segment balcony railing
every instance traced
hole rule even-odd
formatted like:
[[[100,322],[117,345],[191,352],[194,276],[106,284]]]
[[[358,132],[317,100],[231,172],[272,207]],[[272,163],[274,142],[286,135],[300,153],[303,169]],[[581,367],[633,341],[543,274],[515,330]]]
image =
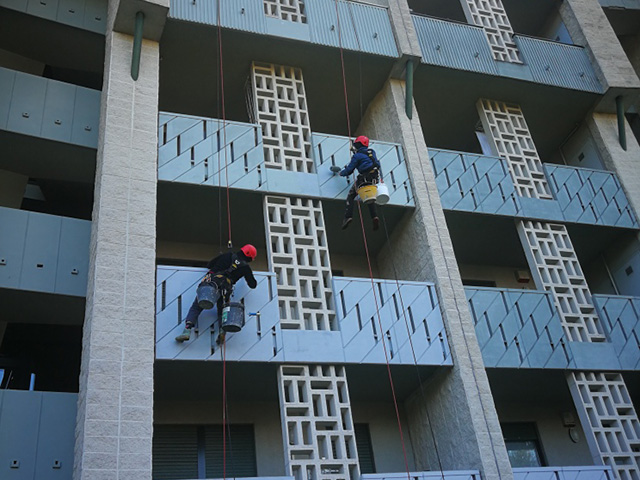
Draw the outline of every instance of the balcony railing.
[[[22,12],[49,20],[101,34],[105,34],[107,15],[107,0],[68,0],[64,1],[52,0],[0,0],[0,7],[4,7]]]
[[[215,186],[226,185],[227,179],[231,188],[272,193],[335,199],[345,199],[350,186],[347,179],[331,173],[329,167],[333,165],[342,166],[350,161],[349,138],[316,133],[312,134],[315,173],[301,173],[265,167],[262,136],[259,125],[228,121],[224,123],[220,120],[165,113],[161,113],[159,121],[159,163],[158,180]],[[375,149],[382,164],[385,181],[390,189],[390,205],[413,206],[414,202],[403,151],[401,145],[384,142],[372,141],[371,146]]]
[[[523,60],[524,64],[514,64],[494,60],[485,35],[482,28],[424,16],[413,15],[413,20],[422,52],[422,63],[481,73],[508,77],[572,89],[598,93],[602,93],[603,89],[596,76],[587,54],[582,47],[558,43],[540,39],[516,35],[515,40]]]
[[[537,467],[513,468],[514,480],[614,480],[617,478],[609,466],[579,466],[577,467]]]
[[[544,168],[554,199],[548,200],[520,197],[516,193],[506,160],[497,157],[438,149],[429,149],[431,161],[444,210],[451,210],[521,217],[552,221],[621,227],[637,229],[639,225],[627,198],[615,174],[611,172],[564,166],[545,164]]]
[[[382,341],[388,349],[391,364],[444,365],[452,365],[448,343],[433,283],[399,282],[399,289],[395,281],[375,280],[374,285],[380,308],[381,330],[377,318],[371,281],[367,279],[334,277],[333,284],[339,331],[281,329],[275,274],[256,272],[258,287],[251,291],[242,280],[237,284],[232,300],[244,302],[246,323],[241,331],[227,336],[226,356],[228,360],[251,361],[358,363],[384,364],[385,360]],[[197,286],[206,272],[203,268],[158,266],[156,294],[156,354],[158,359],[187,360],[221,360],[219,348],[215,342],[218,333],[216,308],[203,311],[198,320],[197,334],[187,342],[179,343],[174,340],[184,327],[183,321],[194,299]]]
[[[467,471],[461,470],[459,471],[431,471],[415,472],[387,473],[365,474],[361,475],[363,480],[401,480],[405,479],[409,476],[410,480],[465,480],[482,480],[479,471],[471,470]]]
[[[220,23],[222,27],[255,33],[264,34],[305,41],[316,44],[339,47],[338,17],[336,13],[336,5],[334,0],[305,0],[306,19],[300,22],[283,20],[265,15],[263,0],[245,0],[241,5],[234,2],[222,2]],[[387,9],[369,4],[340,0],[339,7],[342,46],[346,49],[393,57],[398,57],[398,52]],[[169,18],[211,25],[218,25],[218,2],[214,0],[199,1],[187,0],[171,0]]]
[[[0,287],[79,296],[86,296],[89,255],[89,246],[91,222],[89,221],[0,207],[0,283]]]
[[[613,345],[623,369],[640,370],[640,297],[611,296],[603,295],[594,295],[593,299],[600,319],[608,338]]]
[[[93,148],[97,148],[100,110],[100,91],[73,85],[0,67],[0,129],[31,136]]]
[[[0,390],[0,450],[3,461],[0,467],[0,478],[40,479],[49,478],[71,478],[73,472],[77,395],[72,393],[39,392],[33,391]]]

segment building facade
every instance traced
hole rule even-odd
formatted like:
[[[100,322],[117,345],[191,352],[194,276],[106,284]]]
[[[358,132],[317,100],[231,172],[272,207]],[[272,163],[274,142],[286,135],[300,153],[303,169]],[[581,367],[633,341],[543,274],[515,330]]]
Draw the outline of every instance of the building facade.
[[[0,479],[202,479],[263,477],[291,480],[473,479],[640,480],[640,0],[95,0],[0,0]],[[203,312],[189,341],[176,341],[209,259],[249,242],[257,247],[255,290],[240,280],[232,296],[245,310],[245,326],[220,344],[216,309]],[[378,208],[381,228],[374,230],[365,208],[346,230],[340,227],[351,180],[332,172],[349,162],[352,138],[365,134],[379,157],[391,200]]]

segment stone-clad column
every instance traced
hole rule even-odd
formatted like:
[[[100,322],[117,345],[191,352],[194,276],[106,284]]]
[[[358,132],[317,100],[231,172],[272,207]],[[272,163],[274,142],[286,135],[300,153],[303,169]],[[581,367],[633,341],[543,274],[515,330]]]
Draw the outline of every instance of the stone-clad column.
[[[426,387],[424,397],[418,391],[408,403],[409,423],[418,469],[439,469],[430,431],[426,421],[425,407],[428,408],[443,470],[479,469],[484,479],[496,479],[509,480],[513,477],[489,384],[441,204],[420,123],[416,115],[411,121],[404,112],[405,98],[404,81],[391,79],[369,106],[358,132],[380,140],[401,143],[404,148],[415,195],[416,209],[405,218],[392,234],[390,243],[377,258],[379,267],[387,275],[393,276],[394,265],[403,280],[426,281],[435,282],[441,309],[447,332],[454,364],[453,369],[444,371]]]
[[[156,215],[159,43],[143,39],[138,81],[134,81],[130,75],[133,40],[131,35],[113,31],[114,20],[122,14],[122,9],[134,7],[130,0],[110,0],[106,42],[105,63],[90,250],[90,268],[87,292],[76,433],[74,479],[151,479],[151,464],[153,416],[154,310]],[[149,2],[138,2],[131,16],[131,27],[135,21],[135,12]]]

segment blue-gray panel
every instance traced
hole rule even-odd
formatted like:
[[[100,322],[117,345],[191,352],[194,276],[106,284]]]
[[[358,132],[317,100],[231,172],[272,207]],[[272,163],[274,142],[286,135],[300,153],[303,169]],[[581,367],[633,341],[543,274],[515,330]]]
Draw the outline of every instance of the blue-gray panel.
[[[53,292],[55,284],[62,217],[29,212],[28,222],[25,243],[22,272],[20,282],[20,289],[48,292]]]
[[[48,80],[47,86],[41,134],[42,137],[65,142],[70,142],[76,89],[74,85]]]
[[[62,219],[56,279],[54,293],[78,296],[85,296],[88,276],[90,235],[91,231],[91,222],[89,221],[63,217]]]
[[[40,413],[40,424],[37,448],[37,457],[34,480],[44,479],[51,480],[71,480],[73,472],[73,461],[75,438],[75,429],[77,405],[77,394],[72,393],[36,392],[28,392],[42,395],[42,403]]]
[[[398,57],[398,51],[391,25],[387,9],[365,4],[350,2],[349,4],[352,16],[352,20],[355,27],[360,51],[393,57]]]
[[[22,211],[8,208],[0,207],[0,242],[0,286],[7,288],[18,288],[20,281],[20,276],[22,269],[23,254],[28,220],[28,213]]]
[[[338,1],[338,8],[340,24],[340,29],[338,29],[338,16],[336,13],[336,4],[335,0],[306,0],[307,17],[311,32],[311,41],[318,44],[337,47],[341,44],[344,49],[358,51],[358,42],[352,22],[348,2],[342,1]]]
[[[498,75],[498,70],[490,49],[483,29],[475,26],[454,23],[427,17],[412,15],[413,20],[422,52],[422,63],[430,64],[483,73]]]
[[[28,0],[0,0],[0,7],[4,7],[15,10],[22,11],[22,12],[26,11],[28,2],[26,1]]]
[[[631,9],[640,10],[640,0],[599,0],[600,5],[604,8],[612,8],[610,7],[616,8]]]
[[[640,369],[640,318],[640,297],[594,295],[593,300],[607,337],[615,349],[621,368],[636,370]]]
[[[305,23],[301,23],[265,16],[265,20],[266,32],[271,35],[284,37],[297,40],[310,42],[310,29],[309,25]]]
[[[0,68],[0,129],[7,129],[8,118],[13,94],[14,81],[16,72],[5,68]]]
[[[50,20],[54,20],[56,19],[58,4],[59,0],[28,0],[27,11],[29,14]]]
[[[57,19],[59,22],[79,28],[83,28],[84,24],[84,20],[85,0],[59,0]]]
[[[42,397],[41,392],[19,391],[8,391],[4,392],[0,417],[0,477],[4,480],[34,480],[39,428],[40,412]],[[13,462],[17,462],[16,468],[11,468]]]
[[[212,25],[217,25],[218,21],[217,20],[218,6],[217,1],[213,0],[207,1],[177,0],[172,0],[170,3],[169,17],[175,19]]]
[[[98,33],[104,34],[106,29],[107,9],[107,0],[85,0],[84,20],[83,25],[85,29]]]
[[[15,80],[12,99],[7,128],[8,130],[29,135],[36,136],[40,134],[41,129],[46,91],[47,80],[43,78],[19,72],[15,72]]]
[[[222,25],[229,28],[258,33],[266,33],[266,28],[262,0],[235,0],[231,1],[223,1],[221,5],[221,15]]]
[[[76,92],[71,142],[77,144],[92,148],[97,148],[100,116],[100,103],[101,91],[76,86]]]
[[[603,93],[603,89],[598,80],[585,49],[581,47],[522,36],[515,36],[515,40],[525,62],[530,65],[533,80],[540,83],[591,92]]]

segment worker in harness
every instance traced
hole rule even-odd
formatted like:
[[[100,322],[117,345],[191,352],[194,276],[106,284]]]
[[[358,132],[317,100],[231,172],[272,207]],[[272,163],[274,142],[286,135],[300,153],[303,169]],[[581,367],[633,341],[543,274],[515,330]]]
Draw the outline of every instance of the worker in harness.
[[[257,250],[253,245],[247,244],[242,247],[239,252],[230,252],[217,256],[208,263],[207,267],[209,271],[201,283],[213,283],[218,287],[219,295],[217,301],[218,320],[221,321],[222,312],[224,304],[229,302],[235,283],[242,278],[244,278],[248,286],[253,289],[258,285],[249,264],[257,255]],[[203,309],[198,303],[198,298],[196,298],[190,308],[185,321],[185,327],[182,333],[175,338],[176,341],[181,342],[188,341],[190,338],[191,331],[197,323],[198,318]]]
[[[350,163],[341,170],[339,174],[346,177],[352,174],[357,169],[359,173],[347,196],[345,213],[342,225],[343,230],[347,228],[352,221],[354,206],[358,188],[364,185],[368,185],[377,184],[381,178],[381,165],[374,150],[369,148],[369,138],[365,136],[360,136],[355,139],[353,147],[356,150],[351,159]],[[373,230],[377,230],[379,226],[379,220],[376,210],[375,202],[370,202],[368,206],[373,225]]]

